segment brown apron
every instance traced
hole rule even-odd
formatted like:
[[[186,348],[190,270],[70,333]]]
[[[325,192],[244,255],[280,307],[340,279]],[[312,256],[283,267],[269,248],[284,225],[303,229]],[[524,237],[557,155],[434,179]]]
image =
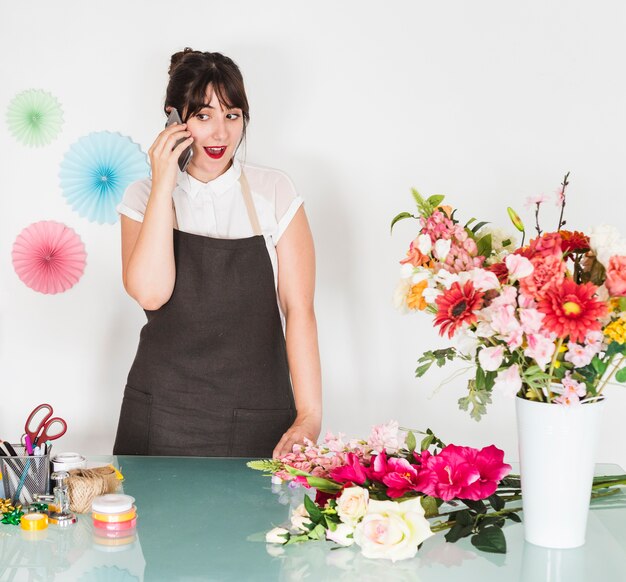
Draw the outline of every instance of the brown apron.
[[[176,268],[175,288],[169,301],[158,310],[146,312],[148,321],[141,331],[137,354],[129,374],[122,404],[113,454],[267,457],[295,418],[295,408],[286,355],[285,339],[278,310],[273,270],[247,181],[242,171],[240,181],[254,236],[241,239],[220,239],[187,233],[174,229],[174,249]]]

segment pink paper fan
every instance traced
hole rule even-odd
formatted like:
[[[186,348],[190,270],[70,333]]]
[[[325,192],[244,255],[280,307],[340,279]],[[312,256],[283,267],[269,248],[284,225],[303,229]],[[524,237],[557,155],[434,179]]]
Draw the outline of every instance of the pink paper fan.
[[[40,221],[25,228],[18,236],[14,243],[12,252],[13,266],[18,276],[27,286],[36,291],[46,294],[54,294],[66,291],[76,284],[82,275],[85,267],[86,255],[84,244],[74,230],[63,224],[52,221]]]

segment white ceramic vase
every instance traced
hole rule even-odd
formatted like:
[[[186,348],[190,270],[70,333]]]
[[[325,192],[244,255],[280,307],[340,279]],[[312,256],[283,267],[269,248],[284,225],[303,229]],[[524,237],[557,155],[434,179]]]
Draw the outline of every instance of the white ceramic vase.
[[[584,544],[600,424],[605,401],[570,406],[534,402],[517,397],[516,404],[524,528],[526,541],[536,545],[551,548],[574,548]]]

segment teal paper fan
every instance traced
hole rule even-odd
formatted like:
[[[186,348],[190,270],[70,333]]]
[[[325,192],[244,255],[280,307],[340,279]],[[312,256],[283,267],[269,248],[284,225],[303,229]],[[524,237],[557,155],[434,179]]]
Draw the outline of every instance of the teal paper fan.
[[[10,103],[8,108],[6,118],[9,130],[18,141],[29,147],[41,147],[53,141],[59,133],[63,124],[63,112],[59,102],[54,96],[42,90],[31,89],[18,94]]]
[[[147,177],[150,171],[146,156],[137,144],[127,137],[120,134],[105,131],[90,134],[81,138],[70,147],[60,166],[60,185],[64,196],[72,208],[81,216],[93,222],[114,224],[119,217],[115,209],[128,185],[133,181]]]

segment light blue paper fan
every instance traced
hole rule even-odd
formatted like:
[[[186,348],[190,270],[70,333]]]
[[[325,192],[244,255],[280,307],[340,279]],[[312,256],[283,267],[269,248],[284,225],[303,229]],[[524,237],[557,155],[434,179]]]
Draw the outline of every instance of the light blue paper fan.
[[[119,217],[115,209],[128,185],[133,181],[147,177],[150,173],[146,155],[141,151],[140,146],[127,137],[117,133],[105,131],[92,133],[81,138],[70,147],[60,166],[60,186],[69,205],[81,216],[93,222],[114,224]]]

